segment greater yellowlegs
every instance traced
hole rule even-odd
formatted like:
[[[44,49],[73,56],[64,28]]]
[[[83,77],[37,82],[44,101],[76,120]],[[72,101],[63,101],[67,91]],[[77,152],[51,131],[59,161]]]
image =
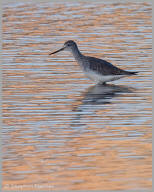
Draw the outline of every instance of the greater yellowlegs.
[[[135,75],[137,72],[132,72],[123,70],[119,68],[104,60],[97,58],[83,55],[78,48],[77,44],[74,41],[70,40],[65,42],[63,47],[60,49],[56,51],[49,54],[49,55],[54,54],[61,51],[65,50],[70,51],[73,55],[75,59],[81,67],[84,72],[89,78],[97,83],[101,84],[105,84],[107,82],[116,80],[124,77],[127,76]]]

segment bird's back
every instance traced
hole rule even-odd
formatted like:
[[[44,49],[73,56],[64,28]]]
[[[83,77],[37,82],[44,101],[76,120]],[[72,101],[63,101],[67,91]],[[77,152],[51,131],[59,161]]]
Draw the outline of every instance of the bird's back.
[[[87,67],[87,71],[88,69],[101,75],[134,75],[137,73],[135,72],[131,72],[123,70],[119,68],[104,60],[93,57],[86,56],[86,58],[85,58],[87,62],[86,63],[87,66],[84,67]]]

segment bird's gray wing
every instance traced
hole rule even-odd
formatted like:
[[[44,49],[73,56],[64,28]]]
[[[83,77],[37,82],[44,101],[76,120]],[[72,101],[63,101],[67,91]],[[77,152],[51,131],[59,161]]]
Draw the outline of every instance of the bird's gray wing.
[[[132,72],[125,71],[119,68],[104,60],[93,57],[87,57],[87,62],[89,66],[89,69],[94,71],[102,75],[130,75],[131,73]]]

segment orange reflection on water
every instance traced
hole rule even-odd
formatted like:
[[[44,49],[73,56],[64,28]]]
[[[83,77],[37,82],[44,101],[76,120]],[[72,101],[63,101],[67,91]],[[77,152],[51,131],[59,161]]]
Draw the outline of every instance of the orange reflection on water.
[[[35,190],[39,191],[44,190],[133,190],[151,189],[151,149],[151,126],[151,104],[152,100],[151,91],[151,5],[146,3],[93,3],[89,6],[84,2],[67,5],[66,3],[50,3],[11,5],[4,5],[3,22],[3,121],[3,190]],[[77,40],[79,47],[83,53],[105,59],[124,69],[140,72],[138,76],[123,79],[105,87],[98,86],[86,78],[80,68],[68,52],[60,53],[52,57],[48,55],[50,51],[61,47],[67,39]]]

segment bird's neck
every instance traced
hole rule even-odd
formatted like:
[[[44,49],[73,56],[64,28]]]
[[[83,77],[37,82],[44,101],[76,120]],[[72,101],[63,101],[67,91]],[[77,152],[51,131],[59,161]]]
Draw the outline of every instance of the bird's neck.
[[[75,48],[71,50],[73,51],[71,51],[76,61],[80,61],[82,58],[82,54],[78,48],[78,47]]]

